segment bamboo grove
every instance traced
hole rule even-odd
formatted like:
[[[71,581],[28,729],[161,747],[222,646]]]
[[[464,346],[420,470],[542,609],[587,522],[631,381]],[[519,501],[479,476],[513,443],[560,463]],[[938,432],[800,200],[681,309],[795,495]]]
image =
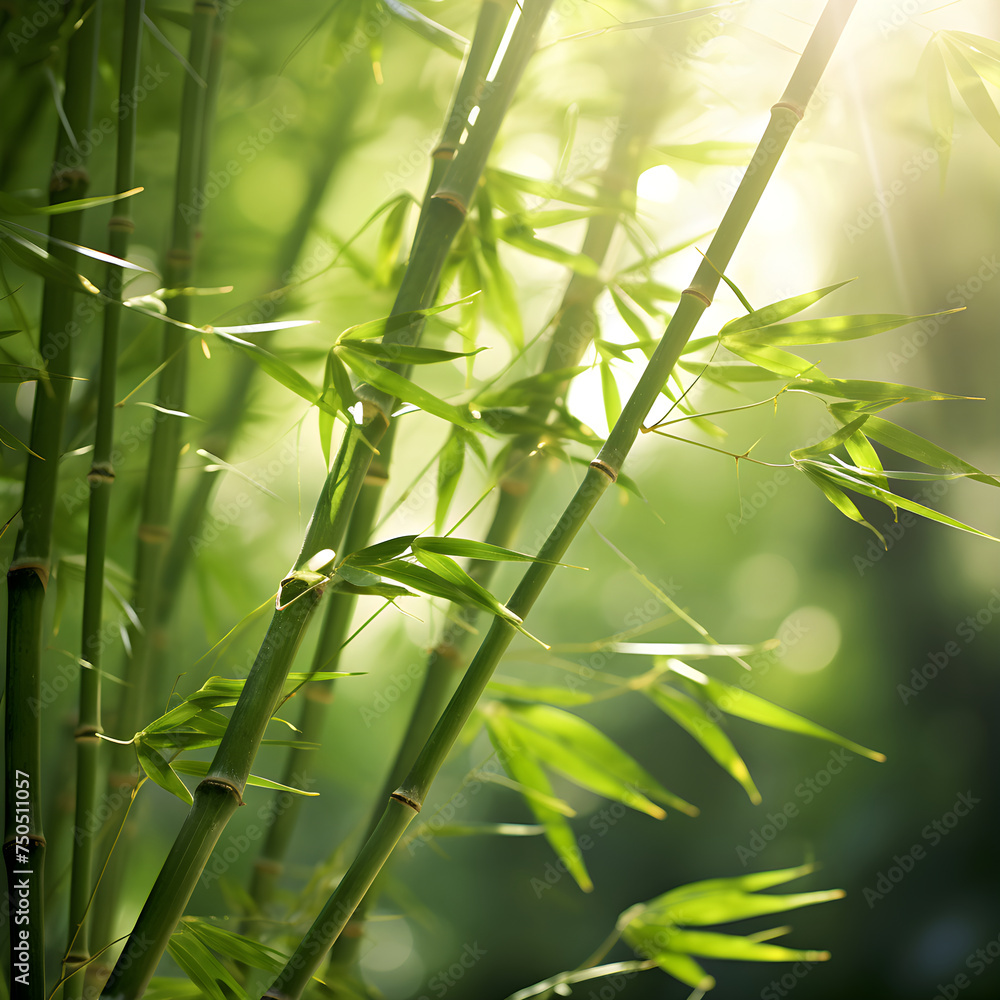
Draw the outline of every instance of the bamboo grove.
[[[826,741],[875,762],[884,756],[687,661],[704,659],[744,673],[774,642],[724,643],[607,538],[626,574],[654,597],[659,615],[587,647],[620,655],[625,673],[586,668],[535,631],[528,613],[544,593],[580,586],[573,543],[607,493],[656,507],[626,463],[635,442],[715,429],[714,418],[800,395],[820,402],[831,425],[820,438],[790,450],[787,465],[843,515],[886,542],[868,512],[880,505],[995,541],[989,534],[908,497],[895,478],[1000,484],[993,476],[881,414],[893,405],[960,398],[927,388],[826,375],[809,350],[886,333],[927,317],[887,312],[795,318],[841,288],[801,289],[757,309],[727,270],[844,36],[855,0],[817,3],[756,145],[711,147],[738,162],[741,175],[711,233],[651,232],[638,211],[637,184],[678,123],[677,108],[698,103],[699,46],[752,16],[753,3],[636,5],[611,26],[600,9],[538,0],[483,0],[475,9],[373,0],[296,8],[280,39],[299,39],[288,51],[255,46],[268,16],[232,0],[196,0],[188,7],[133,0],[40,1],[5,8],[0,166],[0,281],[3,285],[4,476],[9,561],[6,624],[4,857],[8,878],[6,996],[271,998],[371,996],[358,961],[382,893],[398,894],[393,854],[436,833],[420,816],[439,772],[477,739],[502,765],[489,780],[516,793],[532,824],[459,823],[450,833],[539,837],[581,893],[596,886],[563,790],[571,787],[653,819],[699,810],[664,785],[670,767],[631,756],[588,712],[589,704],[625,697],[656,707],[758,804],[762,796],[727,727],[727,716]],[[703,929],[841,898],[840,890],[766,893],[814,870],[810,864],[684,884],[608,917],[609,937],[579,965],[512,994],[520,1000],[606,977],[648,973],[695,997],[715,986],[701,959],[817,963],[829,953],[771,944],[770,934]],[[552,181],[510,170],[498,161],[565,52],[586,40],[618,83],[601,108],[571,106]],[[357,675],[389,670],[363,642],[399,612],[428,619],[427,637],[391,740],[346,746],[342,699]],[[364,207],[361,226],[345,230],[376,122],[397,115],[388,100],[419,86],[438,120],[404,189]],[[228,285],[225,259],[245,252],[246,237],[216,228],[219,207],[276,145],[288,141],[305,164],[297,183],[274,183],[268,233],[253,249],[256,273]],[[928,48],[936,125],[951,121],[949,77],[987,133],[995,125],[975,82],[1000,67],[996,44],[957,32]],[[277,492],[298,496],[299,514],[269,506],[274,544],[237,566],[213,538]],[[359,804],[314,802],[323,757],[376,774]],[[295,448],[264,483],[240,464],[295,409]],[[508,265],[511,253],[559,267],[558,289],[527,306]],[[569,405],[575,378],[598,370],[607,435],[595,432]],[[266,801],[264,827],[230,867],[226,827],[246,803]],[[534,652],[534,674],[515,682],[494,674],[515,638]],[[387,530],[418,484],[433,484],[414,531]],[[701,257],[686,285],[669,285],[656,269],[696,246]],[[705,413],[697,403],[702,381],[741,393],[741,404]],[[290,855],[305,830],[324,862],[305,880]],[[721,289],[742,303],[742,314],[719,327],[710,310]],[[55,671],[71,680],[71,720],[51,708]],[[393,83],[395,47],[415,49],[412,81]],[[602,114],[605,134],[581,170],[572,161]],[[222,912],[200,917],[215,872],[225,881]],[[886,450],[933,471],[894,474]],[[148,831],[162,825],[170,836],[152,855]],[[606,306],[631,339],[609,338]],[[508,598],[497,589],[512,570],[523,572]],[[260,125],[233,144],[241,114]],[[671,627],[671,641],[633,641]],[[242,476],[251,493],[221,493]],[[257,773],[260,750],[277,775]],[[752,457],[704,444],[739,463]],[[199,604],[207,627],[185,620]],[[298,552],[278,551],[299,530]],[[604,962],[622,944],[633,957]],[[201,580],[214,572],[223,599]],[[362,817],[345,837],[343,816]]]

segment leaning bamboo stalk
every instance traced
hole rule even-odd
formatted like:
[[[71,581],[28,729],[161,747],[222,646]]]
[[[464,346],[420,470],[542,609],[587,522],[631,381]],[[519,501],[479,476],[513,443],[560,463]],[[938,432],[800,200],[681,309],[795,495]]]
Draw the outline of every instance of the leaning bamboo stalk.
[[[323,590],[311,582],[312,568],[326,566],[326,552],[338,549],[375,449],[387,429],[394,399],[365,385],[358,388],[364,404],[364,423],[349,427],[323,488],[300,552],[289,575],[280,583],[274,616],[206,777],[196,787],[194,802],[102,994],[109,1000],[138,998],[145,989],[221,832],[241,801],[250,767],[306,628]],[[446,196],[435,198],[412,254],[393,309],[396,315],[424,309],[432,304],[445,259],[461,224],[496,136],[550,6],[550,0],[526,4],[493,87],[483,99],[477,120],[445,178]],[[385,341],[412,344],[423,326],[415,321]]]
[[[67,286],[47,279],[44,286],[38,351],[53,379],[40,381],[36,386],[22,507],[22,521],[8,573],[8,602],[5,705],[5,822],[3,852],[8,874],[8,913],[26,917],[10,921],[11,997],[17,1000],[38,1000],[45,996],[43,885],[45,842],[41,821],[40,714],[40,678],[44,596],[50,572],[55,499],[71,368],[71,348],[75,328],[73,291]],[[71,135],[59,125],[49,203],[58,204],[82,197],[90,180],[74,139],[90,127],[98,54],[101,0],[84,3],[68,46],[64,108]],[[52,215],[49,232],[53,238],[78,244],[82,218],[80,212]],[[75,271],[76,253],[52,242],[48,252]]]
[[[431,169],[422,204],[418,230],[446,173],[447,167],[456,154],[471,111],[480,99],[485,81],[513,7],[513,0],[484,0],[471,45],[439,142],[431,155]],[[255,864],[249,892],[259,912],[270,901],[283,867],[283,860],[299,817],[303,800],[295,796],[287,808],[273,810],[274,819]],[[391,424],[379,444],[379,454],[371,462],[347,529],[343,551],[352,552],[367,545],[385,489],[394,438],[395,424]],[[312,671],[337,671],[342,646],[346,638],[357,600],[350,594],[333,594],[328,601],[312,664]],[[332,700],[335,681],[328,680],[310,684],[305,695],[298,725],[303,743],[318,742],[328,714],[326,707]],[[294,786],[307,775],[311,751],[294,747],[287,755],[283,783]]]
[[[599,201],[608,209],[590,218],[580,252],[602,268],[618,224],[617,210],[628,209],[633,201],[641,156],[662,110],[663,63],[654,50],[649,58],[640,61],[623,104],[622,114],[600,185]],[[453,609],[458,621],[448,624],[428,655],[419,692],[395,756],[376,798],[362,840],[369,838],[378,824],[384,803],[406,775],[437,721],[469,645],[479,612],[467,604]],[[577,365],[598,332],[595,303],[606,284],[598,277],[574,272],[556,314],[555,326],[541,371],[548,372]],[[510,548],[530,498],[542,474],[543,456],[538,449],[538,434],[526,434],[516,438],[499,479],[499,500],[484,541],[498,546]],[[376,895],[374,885],[353,914],[351,931],[341,936],[331,950],[327,979],[336,982],[346,976],[356,960],[366,914]],[[536,402],[528,410],[528,419],[540,425],[546,422],[558,397],[565,391],[565,386],[554,387],[549,399]],[[488,589],[499,563],[479,559],[468,567],[469,576]]]
[[[139,729],[146,715],[153,645],[157,641],[153,617],[160,595],[165,549],[170,537],[170,522],[181,444],[183,418],[173,415],[184,410],[187,375],[187,333],[174,325],[166,325],[162,343],[162,369],[156,389],[157,420],[152,437],[142,497],[136,547],[133,601],[138,623],[129,623],[130,654],[125,661],[124,682],[113,723],[119,735],[130,735]],[[203,158],[204,125],[210,93],[204,81],[219,79],[209,68],[218,5],[212,0],[193,0],[188,61],[200,79],[186,74],[184,81],[170,247],[165,256],[164,281],[166,288],[190,287],[197,239]],[[129,850],[129,836],[120,839],[103,878],[95,920],[95,943],[103,944],[110,939]],[[113,748],[108,779],[111,801],[119,804],[106,823],[106,829],[117,830],[124,818],[136,780],[134,752],[129,744]],[[167,315],[186,324],[189,319],[190,296],[180,294],[167,300]]]
[[[701,315],[708,306],[791,135],[801,118],[857,0],[829,0],[780,100],[772,107],[769,124],[700,266],[682,297],[655,351],[604,444],[570,502],[521,580],[506,607],[523,621],[558,563],[606,490],[615,481],[649,411],[676,364]],[[424,800],[431,785],[475,707],[516,630],[508,621],[497,616],[455,693],[404,781],[391,795],[378,824],[281,973],[261,1000],[296,1000],[344,928]]]
[[[105,560],[111,491],[114,480],[114,409],[123,276],[123,268],[113,264],[108,267],[93,460],[89,477],[90,495],[82,619],[81,656],[88,668],[81,671],[78,722],[74,735],[77,749],[75,814],[69,910],[69,942],[63,962],[64,997],[82,998],[85,978],[76,974],[91,960],[89,907],[93,888],[93,855],[97,832],[89,821],[97,804],[101,718],[101,673],[103,657],[102,616]],[[125,0],[119,92],[123,107],[138,85],[144,0]],[[116,193],[126,192],[134,187],[136,116],[134,112],[121,119],[117,138]],[[118,204],[109,224],[109,254],[125,259],[134,226],[129,198]]]

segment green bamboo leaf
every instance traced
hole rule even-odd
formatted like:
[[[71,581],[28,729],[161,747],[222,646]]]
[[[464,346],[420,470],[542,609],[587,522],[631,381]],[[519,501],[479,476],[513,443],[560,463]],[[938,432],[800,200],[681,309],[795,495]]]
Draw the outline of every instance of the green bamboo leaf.
[[[167,791],[180,799],[189,806],[193,804],[193,797],[167,761],[156,749],[145,743],[142,739],[138,739],[135,743],[138,759],[143,770],[148,777]]]
[[[652,919],[658,919],[667,909],[678,901],[690,899],[709,894],[731,892],[757,892],[790,882],[816,871],[816,864],[807,863],[799,866],[762,872],[753,872],[738,876],[709,879],[683,885],[669,891],[648,902],[629,909],[622,917],[632,913],[633,909],[637,912],[643,912]]]
[[[545,833],[545,826],[538,825],[486,822],[471,822],[463,824],[448,824],[432,827],[427,823],[417,830],[429,835],[440,837],[456,837],[489,835],[510,836],[533,836]]]
[[[184,930],[196,936],[205,946],[222,955],[244,965],[274,973],[279,972],[287,960],[287,956],[283,953],[242,935],[217,927],[206,921],[191,917],[186,917],[181,920]]]
[[[758,916],[784,912],[803,907],[844,898],[844,890],[832,890],[787,894],[773,894],[747,893],[736,890],[723,890],[682,900],[659,910],[668,920],[676,924],[690,926],[700,926],[724,923]]]
[[[698,693],[725,713],[770,727],[822,739],[839,745],[853,752],[879,762],[886,760],[884,755],[856,743],[797,714],[776,705],[739,687],[711,678],[678,660],[670,659],[667,664],[673,672],[693,683]]]
[[[887,491],[851,472],[847,469],[807,460],[800,466],[807,475],[825,477],[833,481],[836,486],[842,486],[892,507],[896,505],[934,521],[991,540],[1000,540],[993,536],[907,498]]]
[[[734,383],[766,381],[772,381],[779,377],[777,373],[754,364],[734,362],[726,363],[679,361],[679,367],[688,372],[711,380],[723,385]]]
[[[145,1000],[204,1000],[205,995],[197,984],[186,978],[156,976],[151,979],[150,984],[143,996]]]
[[[270,322],[236,326],[207,326],[199,329],[205,332],[235,335],[262,333],[314,325],[319,321],[313,320],[284,320]]]
[[[517,699],[554,705],[572,706],[589,703],[593,700],[593,695],[566,687],[531,685],[518,682],[497,679],[495,675],[488,685],[490,691],[504,699]]]
[[[489,167],[485,173],[490,191],[497,197],[507,189],[541,198],[550,201],[560,201],[568,204],[595,207],[605,207],[600,198],[577,191],[556,182],[545,181]],[[510,206],[513,213],[520,213],[523,209],[523,205]]]
[[[648,328],[636,312],[627,305],[620,294],[613,287],[608,290],[617,311],[630,330],[635,334],[639,343],[644,345],[652,342],[652,337]]]
[[[649,687],[644,692],[648,698],[699,742],[714,760],[742,786],[753,804],[759,804],[762,800],[745,763],[726,734],[697,701],[668,687]]]
[[[864,517],[853,502],[835,483],[831,482],[827,476],[816,469],[802,465],[801,469],[812,483],[817,486],[831,504],[847,517],[873,532],[885,548],[886,544],[884,536]]]
[[[865,428],[866,435],[896,452],[932,467],[945,469],[962,474],[987,485],[1000,486],[1000,480],[983,472],[974,466],[923,437],[881,417],[870,415]],[[836,413],[838,407],[836,403],[833,408]]]
[[[192,981],[197,984],[203,995],[213,1000],[231,1000],[235,997],[246,1000],[247,995],[226,968],[197,936],[185,930],[183,926],[170,937],[167,949],[170,955]]]
[[[810,962],[825,961],[830,958],[830,952],[793,949],[755,941],[747,937],[710,932],[669,929],[664,931],[668,949],[709,958],[750,961],[785,962],[806,961]]]
[[[727,349],[741,358],[782,377],[796,379],[796,385],[802,380],[802,376],[817,370],[815,364],[779,348],[762,345],[749,346],[735,340],[727,344]]]
[[[748,143],[720,141],[706,141],[697,143],[674,145],[659,145],[651,148],[650,152],[662,154],[662,158],[657,158],[657,162],[662,162],[666,159],[675,159],[715,166],[745,166],[753,154],[755,146]]]
[[[518,734],[502,714],[487,715],[486,726],[491,740],[502,758],[504,768],[516,782],[539,793],[542,798],[531,796],[526,798],[528,806],[545,831],[545,836],[568,872],[583,891],[590,892],[593,888],[579,845],[571,827],[563,815],[545,803],[544,799],[555,799],[552,788],[543,770],[519,740]]]
[[[939,153],[940,182],[943,191],[953,138],[954,124],[954,112],[946,65],[941,51],[940,42],[937,37],[933,37],[927,46],[921,58],[917,71],[925,77],[930,122],[936,134],[941,140],[941,148],[934,144]]]
[[[0,251],[18,266],[39,275],[46,280],[53,281],[70,288],[74,291],[96,296],[100,295],[100,290],[85,277],[71,268],[58,258],[13,232],[0,232]]]
[[[115,265],[124,269],[137,271],[147,274],[154,273],[145,268],[123,259],[70,242],[55,237],[6,220],[0,220],[0,227],[8,231],[4,235],[14,239],[18,238],[17,230],[74,252],[102,262]],[[32,244],[36,252],[44,253],[39,246]]]
[[[438,458],[437,483],[437,498],[435,512],[435,531],[441,532],[446,521],[449,508],[459,481],[464,463],[465,453],[465,432],[456,426],[452,430]]]
[[[674,303],[680,301],[681,291],[652,280],[641,281],[619,281],[618,286],[624,293],[650,315],[661,316],[663,313],[660,303]]]
[[[995,143],[1000,145],[1000,115],[980,77],[963,53],[961,47],[945,35],[942,53],[950,75],[969,110],[980,125]]]
[[[319,793],[307,791],[251,774],[246,781],[248,785],[286,792],[307,797],[318,797]],[[181,773],[199,777],[203,777],[208,774],[211,765],[209,761],[187,760],[178,760],[173,763],[173,769]]]
[[[311,403],[328,409],[332,408],[321,397],[321,395],[306,378],[286,362],[257,345],[244,340],[232,334],[221,331],[216,327],[212,332],[250,358],[262,371],[280,384]]]
[[[453,56],[461,58],[470,44],[467,39],[432,20],[408,5],[397,0],[384,0],[385,5],[394,16],[420,37]]]
[[[887,382],[831,378],[815,375],[798,378],[789,388],[795,390],[803,389],[812,392],[857,401],[881,402],[889,406],[899,403],[962,399],[971,400],[977,397],[959,396],[911,386]]]
[[[348,341],[366,340],[394,333],[420,322],[424,318],[434,316],[453,308],[471,302],[477,292],[456,300],[422,309],[409,311],[388,317],[384,317],[351,327],[343,331],[337,338],[337,343],[342,344]]]
[[[843,281],[823,288],[781,300],[726,323],[719,332],[724,342],[728,337],[746,334],[768,327],[799,313],[834,291],[849,283],[849,281]]]
[[[364,341],[348,341],[339,345],[339,350],[348,350],[381,361],[389,363],[410,365],[417,364],[432,364],[472,357],[488,349],[484,347],[469,352],[457,352],[398,344],[389,345]]]
[[[361,378],[376,388],[401,401],[416,406],[423,411],[474,432],[486,432],[488,427],[474,417],[467,406],[460,408],[445,402],[403,376],[363,357],[341,345],[334,348],[345,363]]]
[[[547,401],[554,397],[559,387],[581,373],[588,370],[588,366],[579,365],[539,373],[517,381],[502,389],[482,392],[476,399],[476,404],[488,408],[527,406],[540,401]]]
[[[599,366],[605,414],[608,428],[613,427],[621,413],[621,400],[616,381],[609,362],[603,360]]]
[[[118,194],[103,196],[96,196],[52,204],[32,205],[4,192],[0,192],[0,213],[10,216],[35,215],[58,215],[100,206],[127,198],[143,191],[144,187],[137,187]]]
[[[571,251],[552,243],[538,239],[530,228],[516,219],[509,219],[500,230],[498,238],[530,255],[553,261],[587,277],[596,277],[600,266],[590,257],[584,254]]]
[[[869,415],[865,414],[851,421],[823,440],[813,445],[790,451],[790,457],[794,460],[804,459],[813,456],[826,454],[845,442],[867,422]]]
[[[411,196],[407,193],[399,196],[397,202],[387,215],[380,234],[376,255],[374,278],[377,285],[381,287],[390,287],[396,268],[403,237],[404,230],[412,201]]]
[[[16,384],[28,381],[45,380],[86,381],[76,377],[54,373],[21,365],[7,364],[0,364],[0,384]],[[11,331],[16,333],[21,331]]]
[[[548,565],[565,566],[569,564],[551,562],[530,554],[521,552],[490,543],[450,536],[413,536],[412,548],[415,554],[420,551],[437,553],[454,557],[476,560],[519,562],[542,562]]]
[[[906,324],[922,320],[952,314],[962,309],[954,309],[936,313],[916,316],[890,314],[850,315],[830,317],[780,324],[773,324],[737,334],[723,334],[722,344],[732,350],[734,344],[755,346],[766,345],[774,347],[814,345],[836,343],[878,335]]]
[[[647,799],[645,793],[651,797],[689,815],[696,815],[698,810],[666,789],[636,761],[596,728],[575,715],[547,705],[510,705],[509,711],[512,718],[534,731],[530,735],[526,729],[521,735],[522,742],[546,748],[537,756],[577,783],[659,818],[666,814]]]

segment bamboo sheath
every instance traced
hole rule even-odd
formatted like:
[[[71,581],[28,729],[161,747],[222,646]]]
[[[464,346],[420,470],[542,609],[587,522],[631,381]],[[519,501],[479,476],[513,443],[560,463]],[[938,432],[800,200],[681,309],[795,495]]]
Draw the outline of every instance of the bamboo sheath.
[[[323,590],[304,582],[301,571],[317,566],[316,556],[339,548],[373,454],[387,428],[394,401],[385,394],[363,385],[358,392],[364,402],[364,423],[350,427],[324,485],[294,568],[279,587],[275,614],[208,773],[195,790],[194,802],[102,994],[109,1000],[141,997],[221,832],[241,800],[250,767],[307,624]],[[446,197],[434,198],[423,222],[393,310],[394,316],[431,306],[447,253],[464,219],[463,206],[470,204],[480,175],[550,5],[546,0],[525,4],[507,54],[490,91],[483,96],[479,116],[445,176]],[[412,344],[418,337],[423,323],[415,322],[384,339],[391,343]]]
[[[614,482],[648,412],[680,356],[697,323],[708,306],[791,135],[802,116],[857,0],[829,0],[780,100],[772,108],[769,124],[700,266],[682,297],[651,359],[605,443],[561,517],[555,523],[538,556],[546,562],[532,562],[507,605],[511,612],[524,619],[574,538],[610,484]],[[296,1000],[341,932],[413,817],[418,813],[430,786],[482,694],[516,629],[497,616],[463,679],[406,778],[391,795],[378,824],[282,972],[261,1000]]]
[[[40,1000],[45,997],[43,883],[45,840],[41,824],[40,697],[43,602],[51,565],[52,533],[62,439],[72,365],[72,340],[78,330],[71,287],[47,279],[44,284],[38,352],[53,380],[41,379],[36,386],[19,532],[8,572],[5,711],[4,858],[7,867],[10,922],[10,996],[16,1000]],[[73,136],[82,134],[90,127],[96,74],[101,7],[100,0],[83,3],[66,55],[64,110],[70,133],[60,123],[49,190],[52,205],[83,197],[90,181]],[[79,243],[81,212],[52,215],[49,231],[52,237],[71,243]],[[53,243],[48,247],[52,256],[76,271],[76,252]]]

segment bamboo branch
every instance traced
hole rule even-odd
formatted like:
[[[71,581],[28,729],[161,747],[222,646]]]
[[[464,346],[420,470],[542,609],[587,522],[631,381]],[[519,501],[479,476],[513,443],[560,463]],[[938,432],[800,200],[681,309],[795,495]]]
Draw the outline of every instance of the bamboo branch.
[[[64,996],[76,1000],[84,995],[84,976],[77,974],[91,959],[89,910],[93,888],[93,854],[97,832],[88,821],[97,804],[101,718],[101,672],[103,656],[102,617],[105,561],[111,491],[114,480],[114,410],[123,278],[123,268],[109,264],[100,367],[94,453],[90,475],[90,498],[83,602],[81,657],[89,666],[81,671],[78,722],[74,735],[77,747],[75,817],[69,911],[69,941],[63,962]],[[139,76],[144,0],[125,0],[119,94],[123,104],[136,89]],[[117,145],[116,192],[130,191],[134,186],[136,115],[131,113],[120,120]],[[134,226],[130,198],[116,204],[109,225],[108,252],[115,257],[125,258]]]
[[[385,394],[363,386],[359,390],[366,402],[364,423],[350,426],[321,492],[301,550],[289,575],[280,583],[275,613],[206,777],[197,785],[193,804],[103,992],[107,1000],[131,1000],[142,995],[221,832],[241,800],[249,770],[306,627],[323,589],[306,583],[301,574],[308,568],[317,568],[315,556],[339,547],[375,448],[385,433],[395,401]],[[465,216],[461,207],[470,203],[487,157],[530,55],[551,1],[536,0],[525,7],[493,87],[482,98],[479,117],[445,177],[448,198],[435,198],[420,233],[394,306],[394,315],[422,309],[432,304],[445,258]],[[385,342],[413,343],[423,326],[417,322],[385,338]]]
[[[539,561],[531,564],[506,607],[523,621],[570,544],[610,484],[614,482],[645,418],[713,295],[795,127],[800,120],[857,0],[829,0],[780,100],[772,107],[770,121],[704,259],[683,295],[647,367],[579,488],[539,551]],[[497,616],[455,693],[404,781],[391,795],[376,828],[263,1000],[296,1000],[344,928],[413,817],[419,812],[428,790],[472,712],[516,630],[505,620]]]
[[[8,875],[8,913],[28,914],[25,920],[10,923],[11,997],[15,1000],[40,1000],[45,996],[43,882],[45,843],[41,820],[41,773],[40,678],[44,596],[50,572],[55,499],[69,382],[71,356],[73,335],[79,331],[74,314],[74,293],[69,287],[47,279],[44,285],[38,352],[55,378],[37,382],[22,507],[22,522],[8,574],[8,603],[5,705],[4,857]],[[67,124],[59,127],[49,191],[52,205],[83,197],[90,180],[74,136],[83,134],[90,126],[97,66],[101,0],[84,2],[68,46],[64,106]],[[78,244],[82,218],[80,211],[52,216],[49,232],[55,239]],[[48,249],[52,256],[75,270],[76,253],[52,241]]]

